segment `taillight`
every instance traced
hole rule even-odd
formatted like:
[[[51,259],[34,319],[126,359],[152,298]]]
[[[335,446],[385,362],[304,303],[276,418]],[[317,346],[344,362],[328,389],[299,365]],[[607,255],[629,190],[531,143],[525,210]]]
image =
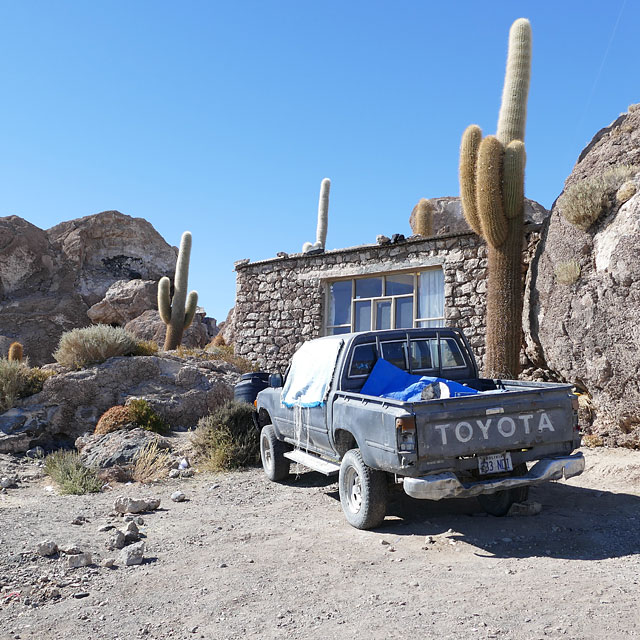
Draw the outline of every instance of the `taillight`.
[[[571,402],[573,414],[573,427],[574,431],[578,432],[580,431],[579,418],[579,411],[580,405],[578,396],[572,395]]]
[[[401,418],[396,418],[395,422],[397,431],[398,452],[413,453],[416,449],[416,425],[414,416],[406,416]]]

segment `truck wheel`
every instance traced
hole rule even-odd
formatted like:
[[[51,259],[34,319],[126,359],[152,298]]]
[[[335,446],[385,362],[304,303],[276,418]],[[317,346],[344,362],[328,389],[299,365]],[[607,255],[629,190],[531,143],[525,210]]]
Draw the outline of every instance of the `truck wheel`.
[[[262,427],[260,438],[260,447],[261,459],[264,471],[267,477],[272,481],[281,481],[285,479],[289,476],[290,468],[290,463],[288,459],[283,456],[288,449],[287,445],[283,442],[277,439],[274,429],[271,423]]]
[[[513,503],[527,501],[529,490],[528,486],[521,487],[500,491],[490,494],[482,494],[478,495],[478,500],[483,510],[491,515],[499,517],[505,516],[508,512]],[[520,476],[527,473],[527,469],[526,464],[522,464],[515,467],[512,476]]]
[[[344,456],[341,463],[339,474],[339,491],[342,508],[348,522],[357,529],[369,529],[379,526],[384,520],[386,514],[387,500],[387,478],[384,472],[372,469],[364,463],[359,449],[351,449]]]

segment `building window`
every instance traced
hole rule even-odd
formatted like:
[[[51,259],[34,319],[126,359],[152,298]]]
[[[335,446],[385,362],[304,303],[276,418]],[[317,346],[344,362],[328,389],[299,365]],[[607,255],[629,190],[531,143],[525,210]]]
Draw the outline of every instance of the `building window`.
[[[376,276],[334,281],[328,283],[328,312],[326,328],[326,335],[332,335],[377,329],[385,329],[442,326],[444,322],[444,274],[441,266],[422,271],[410,273],[393,273]]]

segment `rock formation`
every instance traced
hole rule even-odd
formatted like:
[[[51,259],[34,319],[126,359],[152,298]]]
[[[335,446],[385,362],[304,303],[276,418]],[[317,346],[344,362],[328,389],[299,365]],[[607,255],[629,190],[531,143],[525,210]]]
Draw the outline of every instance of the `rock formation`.
[[[232,398],[232,385],[238,381],[239,373],[233,366],[224,362],[192,359],[182,359],[172,355],[157,356],[119,357],[109,359],[105,363],[78,371],[56,374],[45,382],[42,392],[19,401],[12,409],[0,415],[0,452],[17,452],[26,451],[36,445],[50,445],[63,442],[73,443],[78,437],[92,432],[100,416],[112,406],[124,404],[128,397],[144,398],[172,428],[181,429],[195,427],[199,418],[206,415],[223,402]]]
[[[630,188],[624,198],[605,197],[604,213],[585,231],[568,222],[561,212],[562,200],[556,201],[542,235],[528,278],[523,322],[528,356],[538,367],[551,369],[551,374],[572,383],[590,395],[593,421],[592,430],[606,444],[640,447],[640,326],[637,321],[640,311],[640,195]],[[631,110],[596,135],[582,154],[565,184],[565,189],[622,165],[640,165],[640,110]],[[640,192],[640,173],[632,179]]]

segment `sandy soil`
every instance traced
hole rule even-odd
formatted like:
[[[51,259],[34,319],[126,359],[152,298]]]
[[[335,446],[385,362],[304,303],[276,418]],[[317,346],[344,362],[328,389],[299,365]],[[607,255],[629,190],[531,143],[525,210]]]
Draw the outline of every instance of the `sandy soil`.
[[[198,474],[192,479],[170,480],[151,487],[121,486],[102,494],[76,497],[56,495],[33,463],[19,467],[24,482],[0,496],[0,638],[74,639],[305,638],[339,639],[436,638],[441,639],[640,638],[640,453],[628,450],[586,450],[588,470],[578,478],[531,489],[530,499],[543,505],[540,515],[500,518],[483,515],[475,499],[437,502],[418,502],[398,493],[383,528],[365,533],[348,526],[342,514],[335,482],[313,472],[304,472],[286,484],[271,484],[258,469],[221,475]],[[100,566],[100,560],[115,554],[104,547],[110,533],[97,531],[103,524],[122,524],[122,517],[108,516],[117,495],[162,497],[161,509],[143,516],[147,551],[144,565],[108,569]],[[36,543],[47,538],[62,544],[72,541],[93,554],[95,565],[80,569],[65,569],[65,557],[42,558],[35,553]],[[186,493],[189,501],[174,504],[169,497],[178,487]],[[78,516],[88,520],[82,524],[71,524]]]

